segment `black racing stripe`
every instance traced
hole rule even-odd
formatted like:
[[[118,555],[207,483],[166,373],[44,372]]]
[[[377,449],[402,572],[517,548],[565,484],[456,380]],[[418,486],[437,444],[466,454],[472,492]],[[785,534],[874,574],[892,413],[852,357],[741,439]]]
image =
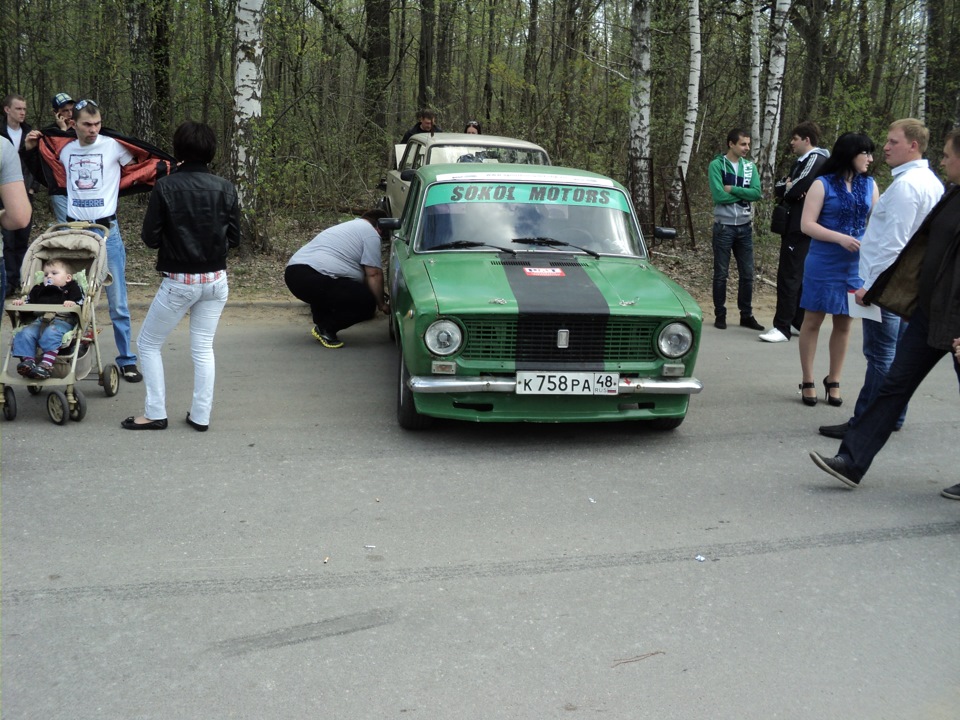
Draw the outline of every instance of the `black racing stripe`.
[[[610,306],[599,289],[576,259],[569,256],[511,256],[503,254],[500,259],[507,279],[518,305],[518,320],[515,364],[518,370],[603,370],[604,343]],[[569,348],[557,348],[559,330],[568,330]],[[558,269],[562,274],[539,276],[529,269]]]

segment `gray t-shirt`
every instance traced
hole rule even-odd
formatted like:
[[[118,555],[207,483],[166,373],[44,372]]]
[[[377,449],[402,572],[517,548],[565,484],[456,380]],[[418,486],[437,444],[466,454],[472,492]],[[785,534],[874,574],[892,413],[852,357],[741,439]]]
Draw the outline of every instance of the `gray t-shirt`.
[[[23,178],[18,154],[12,143],[6,137],[0,137],[0,185],[11,183],[18,181],[22,182]]]
[[[321,232],[292,256],[287,265],[308,265],[318,272],[333,277],[341,277],[364,280],[363,266],[378,268],[382,267],[381,257],[380,236],[371,223],[363,219],[357,219],[336,225]]]

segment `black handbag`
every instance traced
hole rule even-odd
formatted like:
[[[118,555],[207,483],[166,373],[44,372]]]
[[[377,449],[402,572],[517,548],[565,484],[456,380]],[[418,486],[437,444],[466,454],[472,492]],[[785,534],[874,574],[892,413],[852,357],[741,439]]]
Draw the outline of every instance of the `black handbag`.
[[[786,233],[788,229],[790,213],[790,207],[786,202],[780,201],[774,207],[771,216],[771,223],[770,228],[773,233],[782,235]]]

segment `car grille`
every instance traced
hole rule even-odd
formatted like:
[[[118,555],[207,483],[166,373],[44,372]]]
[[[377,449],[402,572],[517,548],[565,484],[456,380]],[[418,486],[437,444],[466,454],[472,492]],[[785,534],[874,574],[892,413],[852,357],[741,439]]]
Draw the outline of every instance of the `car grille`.
[[[514,361],[523,366],[540,365],[597,364],[605,362],[645,362],[657,360],[654,348],[655,333],[660,323],[658,319],[628,318],[588,315],[521,315],[513,317],[460,317],[466,331],[466,345],[462,353],[463,360]],[[557,348],[559,330],[569,331],[569,348]]]

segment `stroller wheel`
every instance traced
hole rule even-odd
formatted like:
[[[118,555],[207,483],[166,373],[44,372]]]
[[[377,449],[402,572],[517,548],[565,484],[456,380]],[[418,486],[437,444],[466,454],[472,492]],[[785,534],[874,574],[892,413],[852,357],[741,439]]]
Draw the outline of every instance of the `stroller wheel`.
[[[87,405],[85,397],[81,391],[77,388],[74,388],[74,393],[76,400],[74,407],[70,409],[69,416],[71,420],[78,422],[84,419],[87,409]]]
[[[47,411],[51,421],[58,425],[65,424],[69,416],[69,405],[65,394],[62,390],[56,389],[50,391],[47,397]]]
[[[3,391],[3,415],[5,420],[10,421],[15,420],[17,413],[17,404],[15,395],[12,387],[6,386]]]
[[[28,385],[27,388],[28,393],[33,396],[40,394],[41,390],[41,387],[36,385]]]
[[[99,383],[104,388],[104,394],[108,397],[113,397],[118,393],[120,381],[120,372],[117,364],[109,364],[103,368],[100,374]]]

